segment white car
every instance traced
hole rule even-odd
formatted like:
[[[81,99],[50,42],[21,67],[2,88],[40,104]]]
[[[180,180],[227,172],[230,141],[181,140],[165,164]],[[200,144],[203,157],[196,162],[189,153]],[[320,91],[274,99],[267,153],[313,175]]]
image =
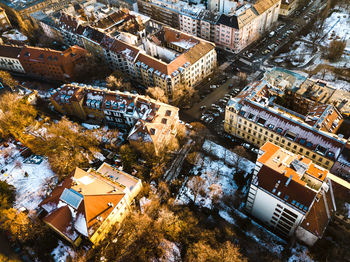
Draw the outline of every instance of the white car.
[[[251,145],[247,143],[242,143],[242,146],[247,149],[250,149],[251,147]]]

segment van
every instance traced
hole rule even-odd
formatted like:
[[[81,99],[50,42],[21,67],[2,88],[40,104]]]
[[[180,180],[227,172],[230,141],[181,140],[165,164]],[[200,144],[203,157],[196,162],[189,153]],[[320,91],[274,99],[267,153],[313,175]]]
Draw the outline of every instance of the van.
[[[269,34],[269,36],[270,38],[274,36],[275,35],[275,31],[271,31]]]

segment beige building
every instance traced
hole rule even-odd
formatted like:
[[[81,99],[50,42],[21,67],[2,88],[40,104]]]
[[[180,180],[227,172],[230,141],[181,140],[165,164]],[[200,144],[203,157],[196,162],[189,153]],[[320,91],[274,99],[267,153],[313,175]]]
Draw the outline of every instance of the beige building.
[[[299,0],[282,0],[280,10],[280,15],[283,16],[288,16],[290,15],[298,8],[299,4]]]
[[[47,224],[65,239],[77,247],[83,239],[87,239],[95,245],[105,238],[112,228],[118,229],[128,213],[133,200],[142,189],[142,184],[140,180],[122,171],[118,170],[107,164],[103,163],[96,171],[90,168],[87,172],[77,167],[73,175],[65,179],[61,184],[57,186],[47,198],[40,203],[41,212],[45,214],[43,221]]]
[[[272,102],[274,98],[269,91],[270,85],[264,80],[247,85],[237,97],[231,99],[226,106],[225,120],[224,127],[225,131],[243,139],[259,147],[269,141],[287,150],[304,156],[311,159],[314,163],[330,170],[344,148],[346,141],[334,134],[322,131],[322,127],[314,123],[309,123],[306,117]],[[325,120],[320,117],[321,121]]]
[[[333,213],[336,209],[331,180],[327,170],[317,165],[312,161],[299,154],[295,154],[280,147],[270,142],[266,142],[260,149],[250,187],[246,204],[246,210],[273,231],[284,237],[291,237],[295,235],[298,239],[311,246],[319,239],[321,239],[331,218]]]
[[[4,9],[0,7],[0,31],[6,30],[10,28],[11,28],[11,24],[8,18]]]
[[[138,143],[151,145],[157,154],[172,138],[176,136],[179,121],[178,108],[146,97],[125,92],[102,90],[95,87],[88,86],[81,84],[72,84],[68,85],[64,85],[53,92],[50,99],[55,109],[61,113],[77,117],[83,120],[88,119],[94,119],[99,122],[107,124],[110,126],[124,128],[129,130],[128,139],[130,143]]]

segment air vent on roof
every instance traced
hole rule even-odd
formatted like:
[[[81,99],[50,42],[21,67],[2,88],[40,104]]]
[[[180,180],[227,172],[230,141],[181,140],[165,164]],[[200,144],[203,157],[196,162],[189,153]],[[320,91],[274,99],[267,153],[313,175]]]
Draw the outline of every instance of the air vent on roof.
[[[292,174],[288,179],[286,183],[285,184],[286,188],[288,186],[293,176]]]

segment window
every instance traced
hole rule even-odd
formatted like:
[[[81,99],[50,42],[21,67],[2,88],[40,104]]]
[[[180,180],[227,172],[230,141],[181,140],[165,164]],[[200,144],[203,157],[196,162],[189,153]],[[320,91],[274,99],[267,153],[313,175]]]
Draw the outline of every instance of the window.
[[[291,132],[287,132],[285,135],[286,138],[290,140],[294,141],[297,136],[297,135]]]
[[[254,120],[252,119],[256,116],[254,114],[250,113],[249,112],[248,119],[250,120]]]
[[[304,145],[306,141],[305,139],[300,139],[299,142],[301,145]]]
[[[316,155],[314,154],[313,153],[312,158],[315,159]]]
[[[266,120],[260,117],[259,116],[257,123],[260,125],[264,126],[266,122]]]
[[[316,149],[316,152],[322,155],[325,155],[327,150],[327,149],[319,145],[318,145]]]
[[[285,195],[284,200],[286,200],[286,202],[289,198],[289,196],[287,195]]]
[[[247,113],[245,111],[241,110],[239,113],[240,115],[244,117],[244,115]]]
[[[332,158],[336,157],[335,156],[335,154],[333,152],[329,151],[328,150],[327,157]]]
[[[303,152],[303,148],[300,148],[299,151],[301,154]]]
[[[294,200],[293,199],[292,204],[295,205],[296,201]]]
[[[287,146],[290,147],[291,145],[290,141],[289,143],[288,141]]]
[[[276,131],[278,134],[281,134],[283,130],[282,128],[277,128]]]
[[[281,142],[284,144],[285,142],[285,140],[283,138]]]
[[[306,147],[311,148],[312,148],[313,144],[311,142],[307,142],[306,145]]]
[[[296,144],[295,146],[294,144],[293,149],[295,149],[296,151],[297,147]]]
[[[327,160],[325,163],[325,165],[329,165],[329,161]]]
[[[274,125],[270,124],[269,124],[266,126],[270,129],[274,129]]]
[[[307,150],[306,155],[309,156],[310,152],[308,151]]]

